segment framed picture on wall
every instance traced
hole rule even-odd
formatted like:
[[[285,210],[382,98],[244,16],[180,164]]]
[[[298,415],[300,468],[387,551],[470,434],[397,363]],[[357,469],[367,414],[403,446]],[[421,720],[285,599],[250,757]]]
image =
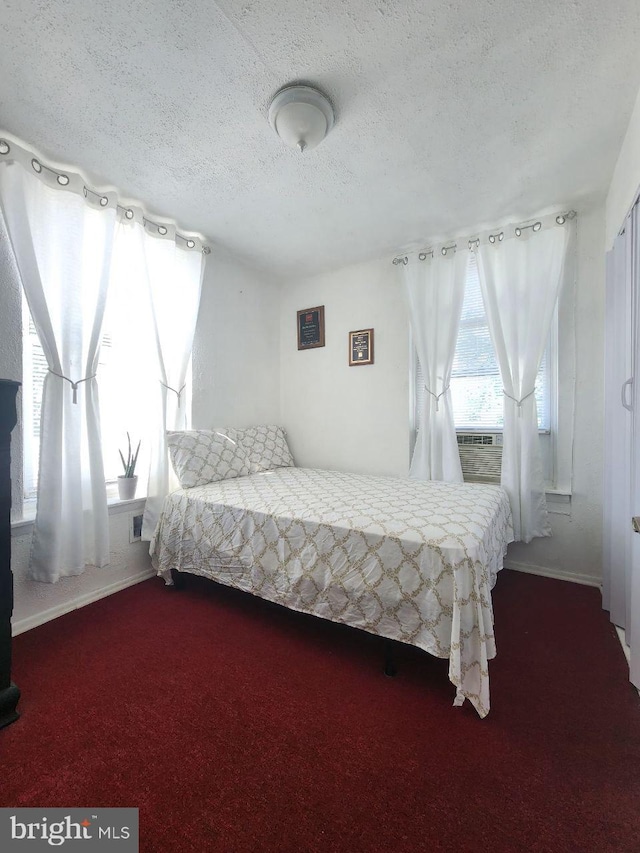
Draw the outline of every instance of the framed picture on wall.
[[[325,346],[324,306],[313,307],[315,308],[304,309],[297,312],[297,330],[298,350],[310,349]]]
[[[349,332],[349,366],[366,365],[374,364],[374,329],[367,329]]]

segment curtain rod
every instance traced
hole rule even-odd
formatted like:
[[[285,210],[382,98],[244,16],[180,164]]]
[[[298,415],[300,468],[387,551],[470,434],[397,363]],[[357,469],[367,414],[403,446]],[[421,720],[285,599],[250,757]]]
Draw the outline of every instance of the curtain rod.
[[[0,139],[0,162],[17,162],[26,170],[30,166],[34,173],[52,187],[66,189],[77,194],[82,194],[89,203],[104,208],[115,207],[116,211],[130,221],[136,219],[153,235],[172,238],[181,241],[185,248],[191,250],[196,249],[207,255],[212,251],[200,236],[181,234],[175,222],[157,222],[147,216],[141,204],[136,202],[126,207],[118,202],[116,191],[100,192],[89,187],[80,173],[74,169],[55,168],[45,163],[38,153],[24,145],[3,135]]]
[[[552,214],[530,221],[516,225],[509,225],[487,231],[482,232],[476,236],[469,238],[462,237],[452,241],[446,241],[431,248],[422,250],[413,250],[404,255],[394,257],[392,261],[393,265],[407,264],[409,260],[408,255],[417,254],[419,260],[424,261],[429,257],[433,258],[438,248],[441,255],[446,257],[449,252],[455,253],[459,246],[464,249],[465,242],[468,251],[475,251],[481,243],[496,244],[511,236],[520,237],[526,231],[530,229],[534,234],[546,227],[553,225],[561,226],[574,219],[578,215],[574,209],[558,214]],[[506,234],[510,229],[514,230],[512,235]]]

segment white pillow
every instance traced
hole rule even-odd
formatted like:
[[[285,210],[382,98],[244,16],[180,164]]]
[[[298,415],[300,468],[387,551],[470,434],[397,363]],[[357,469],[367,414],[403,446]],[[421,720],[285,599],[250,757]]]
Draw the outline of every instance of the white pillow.
[[[273,425],[266,425],[242,429],[231,429],[225,431],[227,435],[241,444],[247,455],[252,473],[275,469],[281,467],[291,467],[295,465],[294,461],[286,440],[285,433],[282,427]]]
[[[167,431],[167,441],[173,466],[181,486],[187,488],[250,474],[250,463],[244,448],[239,442],[219,432],[208,430]]]

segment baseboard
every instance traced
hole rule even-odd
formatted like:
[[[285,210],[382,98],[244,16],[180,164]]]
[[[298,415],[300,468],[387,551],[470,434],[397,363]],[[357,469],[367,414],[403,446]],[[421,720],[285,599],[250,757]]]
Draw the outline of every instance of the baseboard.
[[[16,636],[26,631],[36,627],[67,613],[113,594],[121,590],[146,580],[156,575],[155,570],[149,569],[134,575],[121,579],[101,588],[77,597],[72,600],[17,621],[12,624],[12,635]]]
[[[614,625],[617,634],[622,647],[623,652],[625,656],[628,666],[630,666],[630,649],[626,641],[626,633],[623,629],[618,626]],[[636,687],[637,691],[640,697],[640,687]]]
[[[601,587],[601,580],[588,575],[574,573],[556,569],[551,569],[546,567],[520,563],[514,561],[506,560],[504,563],[504,568],[525,573],[556,579],[599,588]]]
[[[619,639],[628,664],[630,665],[630,649],[626,642],[626,634],[624,630],[618,626],[614,626],[616,631]]]

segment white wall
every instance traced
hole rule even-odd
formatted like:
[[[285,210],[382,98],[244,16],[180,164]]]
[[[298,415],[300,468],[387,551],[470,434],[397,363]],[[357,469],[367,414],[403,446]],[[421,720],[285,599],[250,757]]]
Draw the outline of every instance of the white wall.
[[[409,326],[396,269],[388,259],[357,265],[283,287],[281,314],[281,380],[282,419],[296,463],[302,466],[367,473],[407,476],[409,456],[409,388],[408,375],[409,353]],[[297,351],[297,310],[325,305],[325,347]],[[374,327],[374,365],[348,367],[348,332]]]
[[[527,545],[515,544],[509,548],[508,564],[518,568],[530,568],[539,573],[549,572],[559,576],[568,573],[578,580],[599,582],[601,578],[602,550],[603,440],[604,428],[604,207],[579,212],[578,225],[576,307],[576,384],[571,515],[552,514],[553,538],[537,539]]]
[[[611,247],[640,188],[640,90],[635,105],[613,175],[606,202],[606,246],[607,250]]]
[[[335,272],[288,283],[283,289],[281,317],[281,381],[282,421],[287,430],[294,458],[299,465],[369,473],[407,476],[409,460],[409,329],[397,270],[388,257],[375,262],[353,266]],[[601,535],[604,288],[604,210],[601,204],[579,212],[577,254],[576,323],[576,352],[577,360],[573,492],[570,515],[552,514],[553,538],[510,547],[509,564],[522,569],[564,575],[588,582],[597,582],[601,574]],[[297,352],[296,311],[318,305],[325,305],[326,347]],[[370,327],[375,329],[375,362],[373,366],[348,367],[348,331]]]
[[[102,568],[88,567],[82,575],[63,579],[54,584],[49,584],[32,581],[27,577],[32,530],[32,526],[14,528],[12,534],[12,569],[14,576],[14,612],[12,621],[13,633],[17,634],[99,599],[153,576],[147,542],[130,543],[129,536],[132,514],[142,514],[144,504],[142,500],[135,511],[126,506],[111,509],[109,519],[110,541],[110,564]]]
[[[202,429],[227,426],[243,427],[265,423],[278,423],[280,411],[279,390],[279,309],[280,287],[275,283],[217,249],[207,262],[193,355],[193,427]]]

